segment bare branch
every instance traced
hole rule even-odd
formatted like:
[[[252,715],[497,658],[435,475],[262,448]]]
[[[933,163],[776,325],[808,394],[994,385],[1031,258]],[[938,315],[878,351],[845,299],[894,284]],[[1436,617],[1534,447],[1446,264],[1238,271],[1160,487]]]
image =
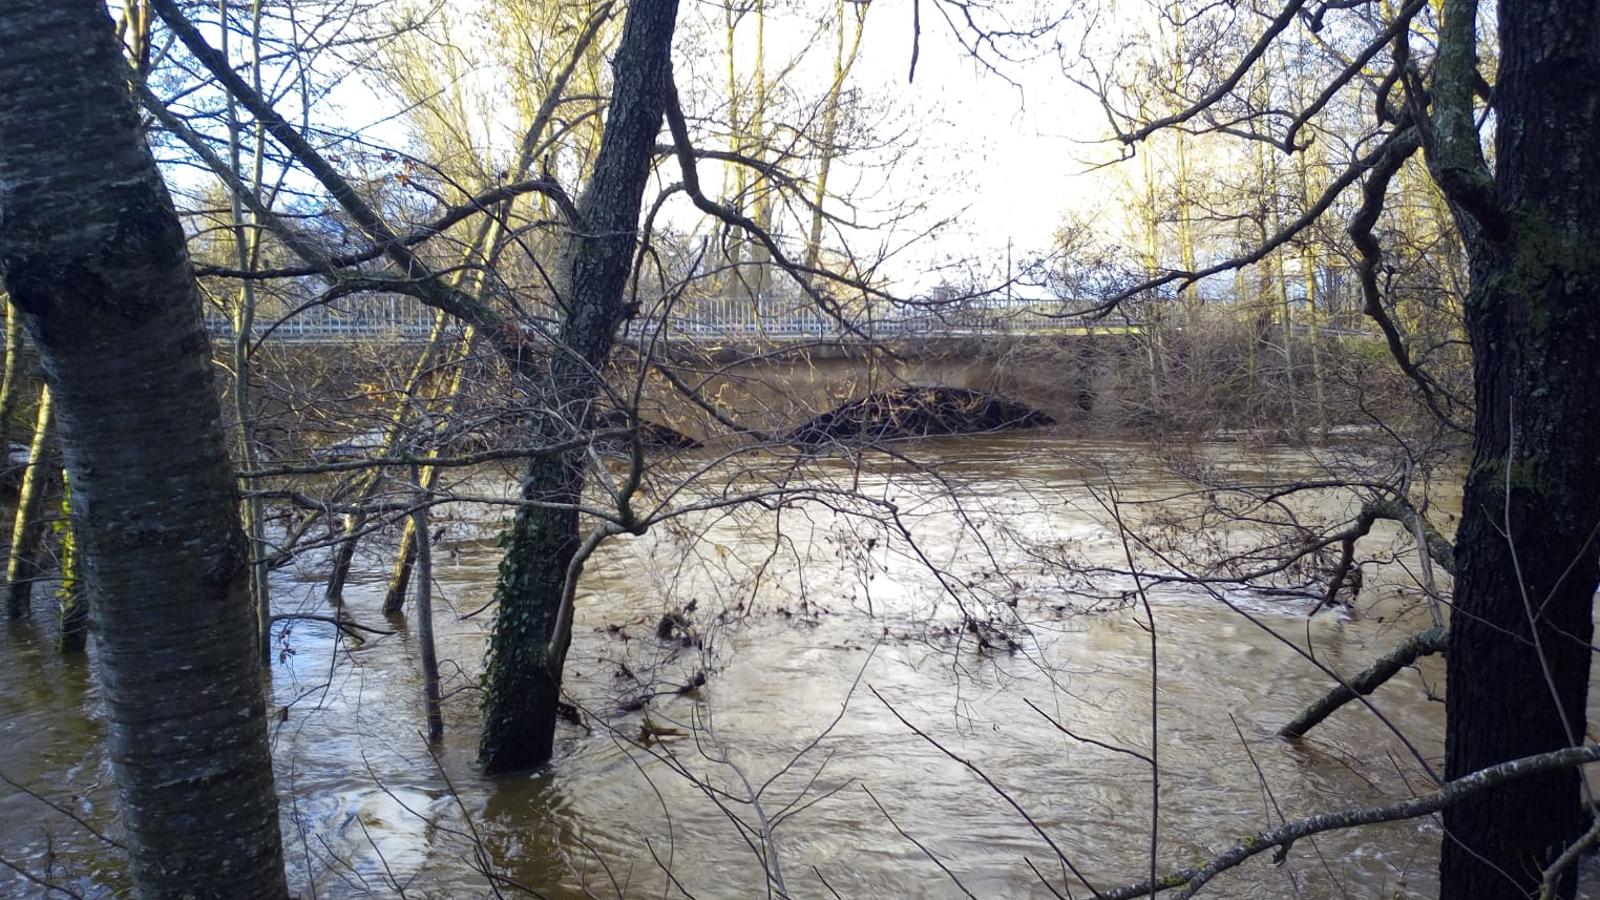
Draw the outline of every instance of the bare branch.
[[[1166,890],[1181,889],[1180,898],[1191,897],[1212,878],[1268,850],[1278,848],[1277,856],[1283,856],[1296,840],[1318,833],[1423,817],[1494,788],[1529,776],[1564,770],[1600,761],[1600,744],[1563,749],[1494,765],[1441,785],[1436,791],[1411,799],[1377,806],[1359,807],[1297,819],[1250,836],[1198,866],[1174,871],[1156,880],[1118,887],[1101,893],[1102,900],[1128,900]]]

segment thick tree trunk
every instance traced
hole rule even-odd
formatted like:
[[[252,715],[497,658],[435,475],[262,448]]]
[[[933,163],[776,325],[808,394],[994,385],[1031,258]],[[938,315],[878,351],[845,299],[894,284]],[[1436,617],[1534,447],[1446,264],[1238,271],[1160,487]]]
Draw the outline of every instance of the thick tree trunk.
[[[573,227],[558,264],[556,300],[565,311],[557,347],[542,377],[545,409],[553,411],[532,428],[536,440],[559,440],[589,426],[598,377],[609,357],[616,329],[627,315],[624,292],[635,246],[641,204],[671,82],[671,46],[678,4],[675,0],[631,4],[613,65],[613,97],[594,173],[578,205],[582,221]],[[509,534],[497,594],[499,601],[486,669],[480,759],[488,771],[505,771],[544,765],[551,757],[564,660],[571,637],[571,619],[560,616],[568,570],[580,543],[577,505],[584,485],[582,451],[533,459],[526,474],[521,495],[529,501],[550,505],[520,507]]]
[[[1584,742],[1594,592],[1600,579],[1600,550],[1593,538],[1600,512],[1600,475],[1593,464],[1600,436],[1600,209],[1600,7],[1591,0],[1521,0],[1498,5],[1501,54],[1495,93],[1497,144],[1494,191],[1505,214],[1504,235],[1472,235],[1472,287],[1467,306],[1468,329],[1476,358],[1476,439],[1456,547],[1458,573],[1448,655],[1447,779],[1496,763]],[[1474,900],[1525,898],[1538,892],[1542,872],[1585,828],[1578,772],[1565,769],[1480,795],[1445,810],[1441,896]],[[1573,896],[1575,877],[1570,870],[1559,884],[1559,897]]]
[[[200,310],[180,224],[143,138],[111,21],[100,0],[54,0],[48,3],[0,3],[0,245],[0,270],[40,354],[42,369],[53,392],[59,433],[73,491],[73,521],[95,631],[108,737],[136,895],[146,897],[283,898],[286,891],[253,612],[248,595],[248,555]]]

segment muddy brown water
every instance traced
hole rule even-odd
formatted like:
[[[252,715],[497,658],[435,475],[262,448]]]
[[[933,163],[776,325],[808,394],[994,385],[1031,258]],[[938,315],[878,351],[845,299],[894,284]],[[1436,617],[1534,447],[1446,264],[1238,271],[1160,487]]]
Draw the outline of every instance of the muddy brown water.
[[[1144,877],[1150,865],[1151,776],[1145,761],[1068,737],[1032,706],[1080,736],[1148,753],[1151,743],[1151,643],[1137,606],[1093,602],[1085,592],[1118,593],[1132,585],[1064,577],[1050,562],[1057,554],[1117,566],[1125,550],[1091,491],[1112,466],[1125,501],[1178,488],[1144,445],[1027,435],[926,441],[910,451],[961,489],[953,501],[932,477],[901,464],[814,463],[804,477],[894,503],[920,550],[864,518],[811,503],[779,512],[710,510],[605,546],[583,575],[567,688],[587,724],[563,727],[556,763],[540,773],[489,779],[474,768],[476,693],[489,614],[461,618],[490,599],[497,557],[493,534],[506,509],[442,508],[447,533],[436,549],[439,641],[447,694],[445,742],[431,754],[421,737],[420,682],[412,633],[380,616],[385,542],[373,541],[349,587],[345,614],[393,633],[353,645],[317,622],[298,622],[280,639],[271,688],[282,717],[272,732],[290,873],[300,896],[488,897],[485,869],[549,896],[753,898],[783,891],[797,897],[1050,897],[1036,870],[1062,890],[1064,864],[1039,831],[1099,889]],[[1185,865],[1283,817],[1390,799],[1427,788],[1408,750],[1367,711],[1347,707],[1300,745],[1277,740],[1273,732],[1329,683],[1277,636],[1312,645],[1323,662],[1351,673],[1420,624],[1395,601],[1399,567],[1369,576],[1356,612],[1308,616],[1308,600],[1228,594],[1238,610],[1197,589],[1161,588],[1150,596],[1158,635],[1159,868]],[[0,672],[0,771],[83,821],[0,784],[0,854],[85,896],[116,896],[127,889],[118,855],[89,834],[88,825],[115,837],[114,799],[91,667],[54,658],[47,623],[9,627]],[[1439,827],[1426,819],[1301,841],[1282,867],[1260,859],[1212,884],[1209,896],[1334,898],[1432,895]],[[1442,755],[1441,668],[1432,660],[1379,693],[1375,702],[1427,757]],[[1305,451],[1209,446],[1210,460],[1250,479],[1316,469]],[[276,605],[321,614],[319,559],[276,573]],[[663,612],[690,604],[695,646],[654,634]],[[0,870],[0,895],[33,896],[43,890]],[[962,606],[1000,626],[979,636],[962,627]],[[470,489],[506,492],[510,480],[478,471]],[[783,470],[772,460],[751,464],[741,485]]]

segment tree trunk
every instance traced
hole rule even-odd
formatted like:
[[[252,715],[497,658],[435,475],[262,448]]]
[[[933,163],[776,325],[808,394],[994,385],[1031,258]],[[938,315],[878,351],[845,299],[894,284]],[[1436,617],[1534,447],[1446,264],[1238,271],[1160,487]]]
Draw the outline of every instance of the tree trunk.
[[[1307,346],[1309,350],[1312,367],[1314,411],[1319,440],[1327,440],[1329,427],[1322,348],[1321,320],[1318,305],[1321,300],[1318,281],[1319,248],[1313,240],[1306,240],[1301,243],[1301,264],[1306,304],[1305,322],[1308,328]],[[1296,163],[1302,204],[1308,207],[1313,204],[1318,193],[1313,191],[1310,162],[1305,152],[1297,155]]]
[[[437,744],[442,738],[443,729],[440,686],[433,626],[432,599],[432,564],[431,547],[426,537],[428,533],[428,493],[421,489],[421,479],[413,469],[413,480],[418,486],[418,504],[409,521],[414,522],[416,533],[424,537],[418,542],[416,604],[417,632],[420,662],[423,674],[425,719],[427,723],[427,738],[430,744]]]
[[[382,613],[387,616],[400,615],[403,611],[417,557],[415,520],[408,518],[403,528],[387,584]],[[426,490],[431,490],[432,486],[425,478],[422,487]]]
[[[70,482],[63,471],[63,489],[61,503],[62,517],[57,526],[60,542],[60,566],[59,583],[56,593],[58,605],[59,633],[57,648],[62,655],[82,654],[86,651],[88,635],[88,612],[87,601],[83,591],[81,567],[75,539],[70,525],[71,499]]]
[[[815,269],[820,261],[825,206],[832,163],[839,152],[837,145],[840,106],[843,86],[856,60],[862,39],[868,6],[856,7],[854,35],[846,51],[846,5],[844,0],[836,2],[836,50],[832,80],[823,106],[818,170],[813,193],[804,264],[809,269]]]
[[[248,593],[248,556],[198,297],[178,219],[143,137],[110,18],[100,0],[54,0],[48,3],[0,3],[0,256],[10,295],[30,331],[54,398],[59,433],[74,495],[73,518],[94,627],[111,758],[137,897],[284,898],[286,890],[260,669],[256,663],[256,624]]]
[[[573,226],[558,262],[555,294],[564,313],[557,347],[540,377],[544,408],[554,411],[533,426],[534,442],[559,440],[590,425],[598,378],[610,354],[616,329],[627,316],[624,293],[634,250],[642,199],[671,82],[671,45],[678,5],[675,0],[630,5],[613,65],[613,98],[593,175],[578,205],[582,222]],[[549,506],[521,506],[510,530],[497,591],[499,604],[492,633],[485,682],[480,760],[490,772],[530,768],[550,761],[564,661],[571,636],[571,619],[560,616],[569,567],[580,544],[577,505],[582,493],[584,453],[580,450],[534,458],[526,471],[522,498]]]
[[[0,373],[0,453],[9,453],[12,421],[16,405],[18,375],[20,371],[21,335],[21,325],[7,296],[0,292],[0,306],[4,306],[5,322],[3,373]]]
[[[6,599],[8,616],[19,619],[30,610],[33,587],[42,575],[45,567],[40,557],[44,534],[42,516],[50,479],[53,468],[46,460],[54,421],[52,396],[49,386],[41,387],[35,426],[27,464],[21,484],[11,537],[11,543],[6,572]]]
[[[258,469],[259,457],[256,433],[257,418],[250,385],[253,374],[252,336],[257,308],[254,278],[243,278],[231,318],[234,332],[232,351],[233,376],[231,393],[234,409],[234,435],[240,464],[247,469]],[[267,537],[265,532],[264,505],[259,497],[251,495],[241,505],[241,521],[251,547],[250,592],[257,619],[259,659],[263,667],[271,664],[271,608]],[[243,199],[238,192],[230,192],[232,233],[236,264],[241,271],[252,271],[259,254],[259,229],[251,228],[245,212]],[[242,168],[242,128],[232,94],[227,96],[230,174],[241,182],[247,182]],[[259,3],[251,25],[252,62],[251,69],[256,89],[260,90]],[[262,187],[261,128],[257,123],[258,144],[253,176],[247,183],[258,198]],[[222,55],[229,57],[230,18],[226,0],[220,0],[219,11],[225,27],[220,29]],[[254,479],[247,479],[242,487],[253,494],[260,486]]]
[[[726,80],[728,93],[729,151],[734,154],[742,154],[745,150],[741,117],[739,86],[737,75],[737,25],[744,12],[735,13],[734,4],[725,0],[724,7],[726,58]],[[742,164],[724,168],[723,202],[734,209],[743,211],[746,201],[748,171]],[[743,246],[742,239],[735,237],[728,241],[728,258],[729,268],[723,284],[725,295],[732,296],[734,290],[742,281],[741,267]],[[731,195],[728,183],[732,180]]]
[[[1600,509],[1600,479],[1593,462],[1600,441],[1600,252],[1600,53],[1600,8],[1591,0],[1522,0],[1498,5],[1501,54],[1495,95],[1497,168],[1491,188],[1505,219],[1502,235],[1469,233],[1473,260],[1466,321],[1475,356],[1476,438],[1456,547],[1458,573],[1448,655],[1446,778],[1455,778],[1484,766],[1583,742],[1591,660],[1593,596],[1600,577],[1600,557],[1593,536]],[[1567,769],[1479,795],[1445,810],[1441,896],[1471,900],[1523,899],[1538,891],[1542,870],[1584,830],[1579,772]],[[1573,897],[1576,875],[1569,869],[1558,886],[1558,897]]]

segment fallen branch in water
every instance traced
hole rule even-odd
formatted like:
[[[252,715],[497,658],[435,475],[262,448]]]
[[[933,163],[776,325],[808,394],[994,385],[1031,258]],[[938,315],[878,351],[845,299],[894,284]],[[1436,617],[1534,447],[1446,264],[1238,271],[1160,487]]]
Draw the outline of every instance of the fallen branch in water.
[[[383,636],[394,635],[394,631],[365,626],[355,622],[324,615],[301,613],[280,613],[272,616],[270,622],[275,623],[285,620],[299,620],[312,621],[335,625],[342,630],[349,632],[366,632]]]
[[[1308,707],[1279,731],[1280,736],[1293,738],[1302,736],[1342,706],[1360,696],[1368,696],[1397,673],[1423,656],[1444,652],[1448,644],[1448,629],[1443,626],[1435,626],[1413,636],[1377,659],[1371,666],[1344,684],[1339,685]]]
[[[1455,803],[1519,778],[1600,762],[1600,745],[1590,744],[1522,758],[1490,766],[1456,780],[1447,782],[1434,792],[1411,799],[1377,806],[1361,807],[1297,819],[1247,837],[1198,866],[1178,870],[1156,879],[1097,892],[1099,900],[1127,900],[1168,890],[1183,889],[1179,899],[1192,897],[1215,876],[1275,847],[1274,862],[1283,862],[1295,840],[1323,832],[1412,819],[1436,813]]]

